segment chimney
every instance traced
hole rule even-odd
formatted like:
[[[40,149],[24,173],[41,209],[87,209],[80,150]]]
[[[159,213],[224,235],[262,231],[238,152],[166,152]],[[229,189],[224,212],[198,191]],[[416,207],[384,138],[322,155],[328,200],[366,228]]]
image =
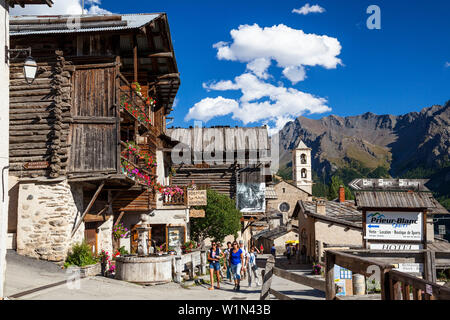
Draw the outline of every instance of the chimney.
[[[318,199],[316,202],[316,213],[319,214],[326,215],[326,205],[325,200],[321,199]]]
[[[340,185],[339,190],[339,201],[340,203],[345,202],[345,189],[343,185]]]

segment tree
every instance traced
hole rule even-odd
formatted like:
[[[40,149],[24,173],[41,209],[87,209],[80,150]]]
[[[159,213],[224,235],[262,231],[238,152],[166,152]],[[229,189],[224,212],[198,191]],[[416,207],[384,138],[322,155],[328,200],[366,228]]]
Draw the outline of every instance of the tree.
[[[331,183],[329,189],[328,195],[328,199],[331,200],[335,199],[339,197],[339,189],[341,185],[343,185],[345,190],[345,198],[348,200],[354,199],[354,198],[349,188],[345,186],[343,180],[338,176],[334,175],[333,177],[332,175]]]
[[[213,190],[207,189],[207,205],[205,209],[205,218],[192,218],[190,224],[190,231],[192,239],[198,242],[202,242],[204,239],[209,237],[216,241],[222,242],[227,235],[233,235],[237,236],[237,231],[239,231],[241,227],[240,218],[241,220],[241,212],[236,208],[235,201],[225,195],[220,194]]]

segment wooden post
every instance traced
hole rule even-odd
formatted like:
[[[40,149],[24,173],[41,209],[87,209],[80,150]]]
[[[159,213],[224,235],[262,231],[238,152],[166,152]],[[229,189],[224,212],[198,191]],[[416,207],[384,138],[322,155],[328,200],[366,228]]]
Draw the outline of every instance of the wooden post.
[[[175,256],[174,260],[175,264],[175,277],[174,281],[177,283],[181,283],[182,264],[182,257],[180,256]]]
[[[73,237],[76,232],[83,221],[84,218],[89,211],[93,205],[104,186],[105,185],[105,181],[103,181],[101,185],[98,188],[96,192],[85,210],[74,228],[72,232],[71,237]]]
[[[267,260],[264,272],[263,278],[263,282],[260,296],[260,300],[269,300],[270,298],[270,288],[272,280],[273,273],[273,269],[275,264],[275,259],[271,254]]]
[[[206,274],[207,261],[206,256],[206,251],[204,250],[202,250],[200,254],[201,254],[200,257],[201,264],[200,268],[201,272],[202,275]]]
[[[390,287],[390,283],[389,270],[385,269],[382,269],[380,272],[380,278],[381,296],[381,300],[391,300],[392,297]]]
[[[425,258],[424,256],[425,266],[425,280],[432,281],[430,282],[436,283],[436,277],[435,258],[435,253],[431,251],[428,250],[424,252]]]
[[[326,293],[326,299],[329,300],[334,300],[336,296],[336,292],[334,278],[334,273],[335,257],[333,253],[329,251],[326,251],[325,267]]]

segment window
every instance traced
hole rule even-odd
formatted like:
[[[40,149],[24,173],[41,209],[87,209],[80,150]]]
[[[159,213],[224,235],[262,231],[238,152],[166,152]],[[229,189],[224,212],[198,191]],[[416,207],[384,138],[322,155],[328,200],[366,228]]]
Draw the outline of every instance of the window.
[[[306,154],[301,154],[300,160],[301,158],[301,164],[306,164],[307,163],[306,158]]]
[[[283,190],[283,193],[285,193],[285,188],[281,189]]]
[[[301,178],[307,178],[307,173],[306,169],[302,169],[301,172]]]
[[[288,212],[290,208],[290,205],[286,202],[284,202],[279,205],[279,210],[282,212]]]

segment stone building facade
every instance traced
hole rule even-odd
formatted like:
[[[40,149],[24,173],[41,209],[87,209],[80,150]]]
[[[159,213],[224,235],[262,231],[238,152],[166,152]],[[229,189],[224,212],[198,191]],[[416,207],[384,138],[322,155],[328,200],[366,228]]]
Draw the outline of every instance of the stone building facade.
[[[285,224],[291,219],[295,206],[299,200],[309,201],[312,200],[312,195],[307,192],[288,182],[284,181],[280,181],[273,187],[276,193],[277,197],[276,199],[271,199],[267,201],[267,210],[270,211],[271,209],[283,213],[283,224]],[[297,220],[292,220],[293,225],[297,225]]]
[[[70,185],[66,179],[53,179],[50,181],[43,181],[23,180],[19,185],[17,215],[17,231],[16,235],[17,251],[19,254],[51,261],[63,261],[66,257],[68,251],[74,243],[81,242],[84,238],[84,225],[82,224],[73,237],[71,236],[72,230],[77,220],[80,219],[83,202],[83,196],[82,189],[76,185]]]

